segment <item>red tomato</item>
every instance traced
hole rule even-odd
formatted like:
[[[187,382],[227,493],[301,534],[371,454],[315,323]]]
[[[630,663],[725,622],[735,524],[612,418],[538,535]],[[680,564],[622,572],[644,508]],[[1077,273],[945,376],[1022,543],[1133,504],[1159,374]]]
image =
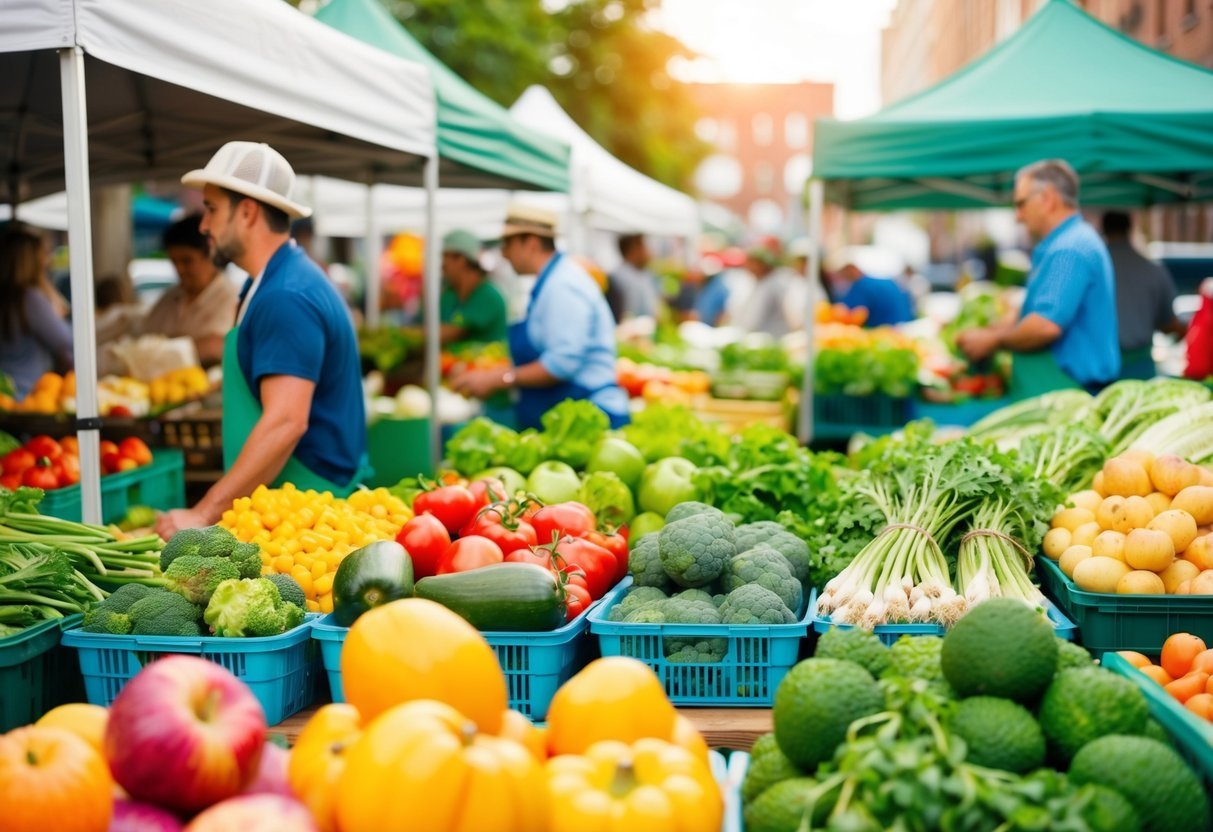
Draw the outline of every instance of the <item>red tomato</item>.
[[[129,437],[120,441],[119,448],[120,455],[128,459],[134,460],[137,466],[146,465],[152,463],[152,455],[150,450],[144,441],[136,437]]]
[[[482,508],[496,502],[507,500],[508,496],[503,482],[495,478],[486,478],[470,483],[467,487],[476,498],[478,507]]]
[[[64,487],[76,484],[80,481],[80,475],[79,460],[76,455],[65,452],[56,462],[57,471],[60,487]]]
[[[132,411],[126,405],[116,405],[110,408],[108,415],[117,418],[129,418],[133,417]]]
[[[13,491],[20,487],[22,483],[22,474],[4,474],[0,476],[0,487]]]
[[[99,453],[102,459],[108,454],[119,454],[119,448],[118,444],[110,440],[101,440],[99,444]]]
[[[79,455],[78,438],[72,434],[59,440],[60,446],[64,454]]]
[[[488,507],[480,512],[461,532],[461,536],[478,535],[486,537],[499,545],[505,554],[518,549],[528,549],[536,545],[536,532],[531,524],[523,520],[511,520],[504,508]]]
[[[22,475],[22,484],[28,487],[46,490],[53,490],[59,488],[59,481],[51,466],[49,460],[43,458],[33,467],[26,470]]]
[[[413,563],[415,577],[419,579],[437,574],[438,563],[451,544],[451,538],[445,526],[435,516],[428,514],[418,514],[404,525],[396,538],[409,554]]]
[[[540,547],[533,548],[521,548],[506,552],[504,556],[504,562],[523,563],[531,563],[541,566],[546,569],[551,569],[551,554],[546,548]]]
[[[120,470],[119,466],[123,458],[116,452],[109,452],[101,454],[101,466],[103,474],[113,474]]]
[[[620,580],[627,574],[628,564],[628,544],[626,538],[619,533],[607,535],[599,531],[595,531],[584,535],[584,538],[608,550],[615,556],[617,563],[616,581]]]
[[[567,572],[572,568],[578,568],[584,573],[586,584],[592,598],[599,599],[615,584],[618,565],[615,557],[606,549],[585,539],[565,536],[558,541],[553,559],[560,569]]]
[[[584,505],[576,502],[567,502],[541,507],[531,519],[539,543],[543,545],[551,544],[555,536],[569,535],[577,538],[597,528],[596,518],[590,509]]]
[[[25,448],[17,448],[5,455],[0,461],[5,475],[21,475],[28,469],[34,467],[38,460],[34,454]]]
[[[59,443],[49,436],[44,435],[40,435],[33,438],[25,444],[25,448],[39,458],[44,457],[53,461],[61,455],[62,449]]]
[[[474,535],[461,538],[453,542],[444,554],[438,565],[437,574],[439,575],[472,570],[504,561],[503,552],[497,544],[485,537]]]
[[[588,591],[583,587],[569,582],[564,588],[565,600],[567,608],[566,621],[570,621],[586,610],[594,602]]]
[[[437,488],[420,494],[415,498],[413,507],[415,514],[430,513],[438,519],[453,536],[473,519],[479,507],[475,496],[467,487],[459,485],[451,485]]]

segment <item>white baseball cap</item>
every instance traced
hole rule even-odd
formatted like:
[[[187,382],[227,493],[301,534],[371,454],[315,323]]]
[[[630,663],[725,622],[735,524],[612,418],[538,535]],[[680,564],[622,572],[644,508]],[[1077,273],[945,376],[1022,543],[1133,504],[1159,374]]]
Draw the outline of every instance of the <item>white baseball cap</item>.
[[[291,200],[296,178],[293,170],[285,158],[267,144],[243,141],[233,141],[225,144],[218,150],[203,169],[193,170],[181,177],[181,181],[186,186],[200,188],[210,184],[238,193],[282,210],[293,219],[309,217],[312,209]]]

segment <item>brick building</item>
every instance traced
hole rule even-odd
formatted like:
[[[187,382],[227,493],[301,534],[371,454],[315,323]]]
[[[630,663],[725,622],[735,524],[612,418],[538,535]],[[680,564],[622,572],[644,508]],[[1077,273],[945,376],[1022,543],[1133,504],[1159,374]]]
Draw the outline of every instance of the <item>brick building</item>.
[[[881,89],[886,105],[938,82],[975,59],[1013,33],[1049,0],[899,0],[882,35]],[[1213,69],[1213,0],[1075,0],[1086,12],[1144,44],[1187,61]],[[1213,241],[1213,208],[1207,205],[1173,207],[1151,211],[1146,230],[1152,239]]]

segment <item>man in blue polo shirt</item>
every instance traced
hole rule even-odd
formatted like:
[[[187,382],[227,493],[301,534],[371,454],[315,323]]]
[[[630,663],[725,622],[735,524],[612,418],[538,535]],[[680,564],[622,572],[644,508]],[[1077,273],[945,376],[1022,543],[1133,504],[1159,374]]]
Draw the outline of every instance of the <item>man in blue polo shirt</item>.
[[[825,268],[832,278],[839,295],[839,302],[850,309],[865,308],[868,314],[864,325],[868,327],[890,326],[914,320],[913,306],[910,296],[902,286],[892,278],[880,278],[869,275],[858,261],[864,260],[864,252],[853,248],[843,248],[833,253],[827,260]]]
[[[216,251],[250,274],[241,294],[234,328],[226,335],[224,351],[223,446],[226,472],[194,508],[167,512],[158,519],[157,530],[166,539],[179,529],[213,525],[237,498],[250,495],[259,484],[274,487],[290,482],[302,490],[313,489],[345,496],[357,485],[366,451],[366,426],[358,349],[351,320],[344,303],[320,269],[290,237],[290,221],[312,213],[290,198],[296,176],[286,160],[266,144],[232,141],[221,148],[204,168],[182,176],[183,184],[203,189],[204,211],[200,229],[210,239]]]
[[[971,360],[981,360],[1000,348],[1014,352],[1010,394],[1016,398],[1026,398],[1057,389],[1080,387],[1094,392],[1118,378],[1120,363],[1113,270],[1107,248],[1097,232],[1078,213],[1078,176],[1063,160],[1042,160],[1018,171],[1014,187],[1014,202],[1018,218],[1038,243],[1033,251],[1026,296],[1018,320],[1003,325],[960,332],[957,343]]]

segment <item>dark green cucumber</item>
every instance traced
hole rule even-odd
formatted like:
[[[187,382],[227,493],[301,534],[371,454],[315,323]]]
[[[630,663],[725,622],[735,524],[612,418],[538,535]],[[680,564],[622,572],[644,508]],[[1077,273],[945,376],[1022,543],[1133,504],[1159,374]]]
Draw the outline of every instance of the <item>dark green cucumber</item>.
[[[402,545],[394,541],[378,541],[348,554],[339,564],[333,583],[334,620],[338,625],[348,627],[360,616],[371,609],[396,600],[413,596],[414,576],[412,560]]]
[[[501,563],[467,571],[423,578],[415,586],[415,596],[437,602],[457,613],[481,631],[553,631],[565,622],[566,609],[563,592],[552,572],[536,564],[516,563]]]

